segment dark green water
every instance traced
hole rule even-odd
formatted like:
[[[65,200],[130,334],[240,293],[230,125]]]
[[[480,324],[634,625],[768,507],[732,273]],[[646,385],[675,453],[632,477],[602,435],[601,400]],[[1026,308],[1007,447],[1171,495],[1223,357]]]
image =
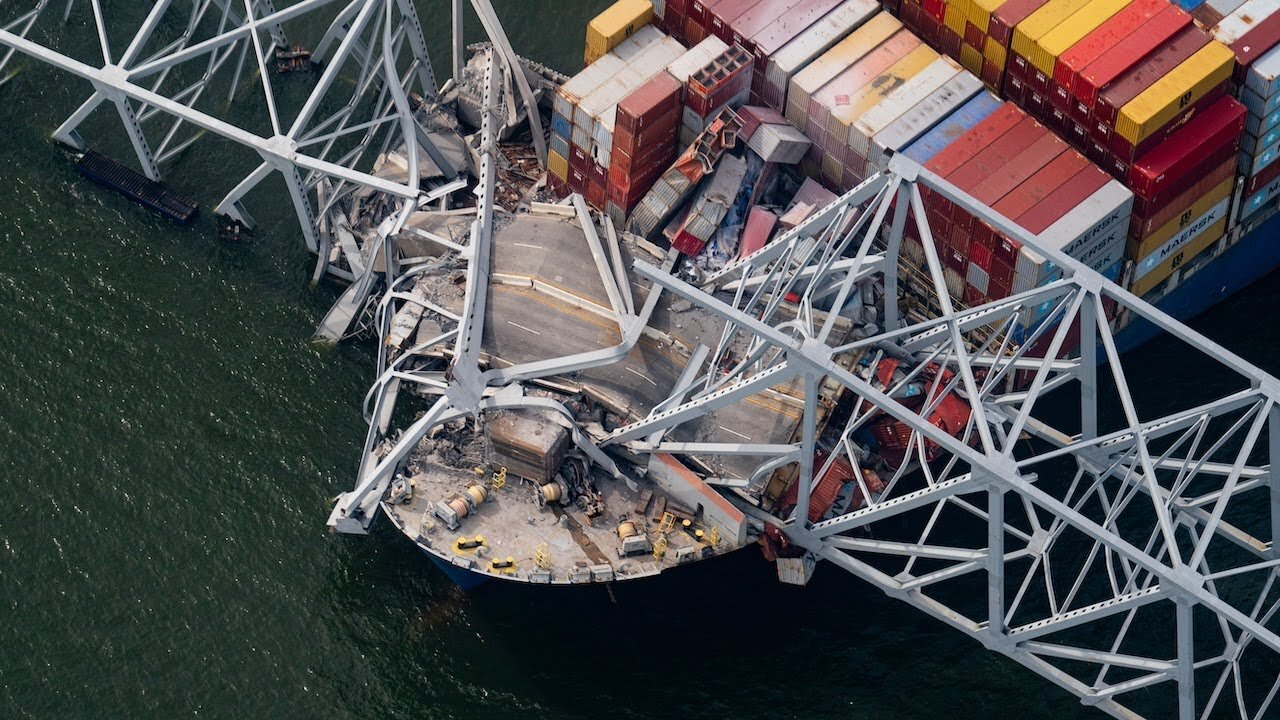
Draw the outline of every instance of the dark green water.
[[[218,717],[571,718],[982,718],[1097,717],[1040,679],[828,566],[804,589],[782,587],[754,550],[643,583],[618,585],[616,603],[599,587],[554,591],[496,585],[464,597],[417,551],[384,526],[366,539],[331,537],[326,531],[327,499],[350,486],[364,429],[358,410],[373,366],[366,347],[319,351],[306,342],[336,288],[306,289],[311,265],[278,185],[265,185],[248,203],[262,224],[253,246],[231,247],[214,242],[208,220],[180,230],[82,182],[48,134],[88,92],[87,86],[30,65],[0,94],[0,518],[0,718]],[[578,66],[583,24],[604,2],[498,2],[516,49],[566,69]],[[1274,276],[1195,325],[1273,371],[1280,365],[1280,347],[1249,323],[1280,296]],[[252,159],[210,140],[187,153],[168,174],[208,208],[252,167]],[[1173,368],[1159,342],[1143,350],[1155,378],[1167,387],[1201,381],[1194,368]],[[85,134],[116,155],[128,157],[105,114]],[[434,38],[448,27],[421,3]],[[85,34],[83,21],[66,31]]]

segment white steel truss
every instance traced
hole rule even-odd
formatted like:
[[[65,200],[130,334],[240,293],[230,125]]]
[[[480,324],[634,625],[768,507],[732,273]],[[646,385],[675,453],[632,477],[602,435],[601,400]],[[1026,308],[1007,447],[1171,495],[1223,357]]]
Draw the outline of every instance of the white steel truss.
[[[717,346],[696,351],[669,398],[645,417],[594,438],[576,429],[572,439],[595,463],[623,479],[611,448],[760,458],[752,477],[716,481],[736,504],[800,550],[805,568],[825,560],[982,642],[1114,717],[1271,717],[1280,683],[1280,588],[1277,583],[1280,489],[1270,476],[1271,459],[1280,449],[1280,383],[1022,230],[904,157],[757,252],[692,285],[674,273],[676,258],[621,268],[616,236],[596,237],[580,199],[575,202],[622,339],[616,347],[513,367],[487,368],[480,361],[493,225],[497,133],[493,99],[501,74],[512,75],[529,108],[533,105],[488,0],[472,2],[494,45],[486,68],[474,220],[454,260],[466,265],[464,311],[454,314],[406,291],[425,264],[397,274],[389,263],[375,318],[384,337],[396,309],[418,302],[440,318],[441,333],[394,359],[379,351],[377,378],[365,405],[369,429],[355,489],[339,498],[328,523],[339,532],[364,533],[397,466],[434,426],[501,408],[536,407],[574,417],[557,401],[525,394],[522,383],[616,362],[630,351],[649,323],[660,293],[672,293],[721,321]],[[48,1],[13,17],[0,16],[0,45],[89,80],[94,93],[55,135],[81,147],[77,127],[103,101],[115,105],[142,170],[153,177],[196,139],[182,130],[213,132],[259,154],[263,164],[228,194],[218,210],[250,223],[239,201],[272,172],[282,172],[309,248],[326,258],[325,206],[344,193],[373,189],[395,200],[378,234],[385,242],[412,211],[457,186],[420,187],[414,166],[401,184],[365,172],[370,155],[405,145],[431,155],[430,143],[415,125],[412,94],[428,102],[438,92],[413,4],[407,0],[301,0],[279,10],[265,0],[158,0],[118,57],[98,0],[89,0],[100,43],[100,62],[86,62],[29,39]],[[923,208],[922,189],[943,197],[1062,267],[1061,280],[976,307],[961,307],[952,299]],[[1180,388],[1152,413],[1142,375],[1118,353],[1110,322],[1118,308],[1141,318],[1220,369],[1213,387]],[[780,383],[799,380],[803,415],[791,443],[679,442],[673,436],[682,426]],[[878,491],[856,477],[865,504],[810,521],[811,492],[837,460],[857,467],[867,457],[866,429],[879,421],[906,428],[901,454]],[[279,105],[266,65],[292,20],[328,7],[337,11],[315,51],[325,64],[314,89],[293,115]],[[263,105],[262,128],[247,130],[206,100],[214,87],[232,97],[255,76]],[[777,516],[741,490],[787,468],[799,479],[794,510]],[[431,388],[439,399],[408,427],[392,430],[386,420],[405,383]],[[434,348],[447,349],[447,373],[407,370],[403,360]],[[854,297],[876,306],[874,331],[856,331],[842,313]],[[932,416],[949,396],[962,399],[966,418],[961,427],[941,427]],[[831,424],[817,388],[837,387],[850,411]],[[901,361],[906,377],[881,383],[873,369],[883,357]],[[628,274],[652,284],[646,298],[632,298]],[[455,2],[455,76],[460,66],[460,3]]]

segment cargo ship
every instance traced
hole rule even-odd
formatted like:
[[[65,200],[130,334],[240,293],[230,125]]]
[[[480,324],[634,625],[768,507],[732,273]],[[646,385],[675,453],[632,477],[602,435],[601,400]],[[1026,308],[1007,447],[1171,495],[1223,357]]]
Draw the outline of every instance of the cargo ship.
[[[1053,247],[1180,319],[1190,318],[1280,266],[1280,250],[1273,241],[1280,177],[1280,14],[1275,0],[1226,1],[1183,7],[1159,0],[620,0],[588,25],[583,69],[559,86],[551,101],[546,180],[551,200],[496,235],[493,274],[555,291],[604,316],[619,299],[554,274],[575,262],[573,242],[617,242],[615,263],[648,258],[697,283],[752,255],[905,156]],[[631,383],[583,372],[544,386],[549,399],[570,408],[568,424],[548,413],[514,411],[494,416],[482,428],[447,430],[414,457],[381,506],[393,522],[462,586],[493,577],[535,583],[588,583],[640,577],[757,543],[778,562],[803,556],[777,528],[798,509],[796,464],[763,469],[754,461],[699,454],[708,439],[780,444],[795,440],[804,394],[796,384],[773,386],[759,407],[713,415],[678,442],[682,455],[612,448],[614,481],[637,474],[643,481],[614,482],[600,474],[599,459],[575,452],[575,427],[612,441],[621,426],[661,410],[668,391],[682,388],[679,367],[706,362],[692,350],[719,325],[664,295],[645,320],[667,358],[629,356],[612,370],[632,373]],[[973,307],[1055,282],[1063,269],[950,202],[926,192],[923,204],[952,305]],[[814,523],[859,509],[915,461],[906,426],[879,416],[846,455],[817,456],[807,518]],[[852,353],[839,360],[886,388],[911,378],[947,376],[938,366]],[[908,226],[899,260],[906,293],[933,304],[920,233]],[[931,407],[930,421],[958,436],[969,420],[968,400],[951,391]],[[1138,347],[1157,332],[1143,321],[1105,307],[1119,349]],[[856,397],[819,386],[819,446],[833,419],[847,418]],[[1031,343],[1057,320],[1052,302],[1024,310],[1014,341]],[[536,328],[509,321],[516,329],[504,347],[502,332],[485,351],[512,362],[513,347],[548,343]],[[834,310],[856,325],[868,310],[854,303]],[[500,497],[509,482],[530,487],[520,501]],[[475,461],[474,472],[439,458],[451,452]],[[518,257],[517,247],[540,248],[542,258]],[[560,329],[573,321],[567,316],[545,321]],[[466,535],[433,540],[442,528]]]

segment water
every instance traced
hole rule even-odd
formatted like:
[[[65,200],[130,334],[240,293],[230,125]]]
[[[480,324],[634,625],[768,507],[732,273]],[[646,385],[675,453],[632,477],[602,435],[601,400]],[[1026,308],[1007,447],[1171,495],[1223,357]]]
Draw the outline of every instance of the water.
[[[324,528],[329,498],[350,486],[363,429],[359,409],[372,364],[364,346],[320,351],[306,342],[337,290],[306,288],[311,265],[277,182],[251,197],[250,207],[261,223],[257,242],[240,248],[216,243],[208,219],[179,229],[77,179],[70,158],[47,136],[89,90],[52,72],[28,66],[0,96],[0,461],[0,718],[206,717],[571,718],[883,718],[1097,718],[1047,683],[831,567],[822,568],[808,589],[783,587],[753,549],[649,581],[616,586],[616,604],[601,587],[545,591],[497,584],[465,597],[407,543],[384,525],[365,539],[331,537]],[[567,70],[578,66],[583,24],[604,2],[511,0],[498,5],[517,50]],[[1280,282],[1273,276],[1194,324],[1272,372],[1280,367],[1280,341],[1258,334],[1248,315],[1280,301]],[[253,159],[215,140],[196,146],[169,174],[207,208],[252,167]],[[1141,351],[1162,387],[1203,381],[1195,367],[1172,367],[1159,342]],[[105,114],[85,132],[101,147],[127,158],[119,137],[102,133],[114,120]],[[424,12],[432,37],[443,38],[447,26]],[[93,42],[83,18],[67,30]]]

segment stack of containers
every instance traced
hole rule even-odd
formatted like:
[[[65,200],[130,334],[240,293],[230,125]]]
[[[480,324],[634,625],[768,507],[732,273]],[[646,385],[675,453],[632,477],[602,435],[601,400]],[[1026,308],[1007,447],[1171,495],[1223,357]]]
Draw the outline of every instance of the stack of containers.
[[[616,105],[686,52],[682,45],[650,26],[645,26],[562,86],[553,102],[552,134],[548,162],[553,188],[563,192],[580,192],[596,207],[604,210],[607,201],[608,167],[612,158],[612,139],[616,124]]]
[[[814,142],[802,168],[808,176],[816,177],[820,174],[823,155],[826,151],[826,121],[819,125],[816,117],[810,122],[810,111],[835,102],[835,90],[812,104],[811,99],[846,71],[883,44],[890,43],[900,50],[909,49],[912,43],[919,45],[918,39],[903,31],[901,23],[887,13],[881,11],[794,75],[789,84],[786,96],[785,116]],[[818,127],[824,131],[818,134]]]
[[[654,14],[654,23],[659,29],[683,43],[688,45],[684,33],[684,29],[690,2],[686,0],[653,0]]]
[[[800,0],[794,4],[776,13],[768,23],[761,26],[762,18],[757,12],[745,15],[734,29],[735,42],[745,48],[755,59],[751,100],[752,105],[763,105],[763,92],[769,59],[785,45],[830,15],[845,0]],[[774,8],[772,3],[763,4]]]
[[[677,136],[680,123],[682,86],[671,74],[662,71],[618,103],[608,174],[606,211],[617,224],[621,224],[634,206],[674,159],[677,152]]]
[[[821,151],[820,169],[822,182],[830,189],[836,189],[841,185],[847,151],[846,137],[829,132],[833,115],[842,108],[853,106],[864,106],[866,97],[874,96],[873,82],[882,77],[893,78],[887,82],[901,85],[904,73],[908,78],[937,57],[936,53],[920,43],[919,39],[905,30],[901,30],[877,46],[866,46],[864,55],[813,93],[810,97],[803,124],[796,123],[791,112],[788,116]]]
[[[683,55],[668,66],[667,70],[682,86],[681,108],[682,112],[678,142],[681,148],[688,147],[701,129],[695,127],[696,122],[685,123],[683,119],[684,91],[693,75],[705,67],[728,50],[728,45],[718,38],[708,37],[691,48]]]
[[[584,65],[591,65],[652,20],[654,7],[650,0],[619,0],[591,20],[587,26],[584,56]]]
[[[993,98],[981,93],[907,148],[904,153],[1037,236],[1040,242],[1063,252],[1112,277],[1118,277],[1134,195],[1011,102],[995,106]],[[1060,277],[1062,271],[1047,259],[994,231],[988,224],[933,193],[925,193],[925,208],[950,292],[970,306],[1040,286]],[[1049,303],[1027,312],[1026,323],[1038,321],[1053,305]],[[908,257],[922,255],[918,240],[908,240]]]
[[[904,88],[918,98],[936,89],[953,76],[958,70],[926,45],[921,44],[845,97],[839,98],[830,112],[824,129],[827,135],[824,143],[830,152],[824,153],[821,165],[823,176],[829,179],[829,186],[837,188],[851,187],[861,181],[865,164],[865,153],[855,157],[851,152],[850,139],[851,127],[870,110],[892,96],[902,97]]]
[[[1242,138],[1238,170],[1243,179],[1238,189],[1234,210],[1236,220],[1242,222],[1275,205],[1274,200],[1280,192],[1280,163],[1273,162],[1280,151],[1280,89],[1275,81],[1280,74],[1280,5],[1276,0],[1251,0],[1241,3],[1231,0],[1234,9],[1220,1],[1209,5],[1209,11],[1199,10],[1195,16],[1209,28],[1214,37],[1233,51],[1237,65],[1235,79],[1238,85],[1238,96],[1248,111]]]
[[[685,93],[682,121],[683,133],[689,133],[695,136],[726,108],[735,109],[749,101],[755,59],[742,47],[735,45],[729,47],[691,75],[688,80]]]
[[[879,8],[873,0],[847,0],[805,29],[768,56],[759,92],[761,103],[780,112],[786,108],[787,92],[793,77],[851,33],[859,28],[879,12]]]
[[[1130,288],[1135,295],[1143,296],[1159,290],[1177,269],[1211,248],[1226,233],[1232,185],[1231,169],[1236,160],[1246,116],[1245,107],[1231,97],[1223,97],[1135,163],[1131,171],[1130,185],[1138,196],[1128,255],[1135,262]]]

